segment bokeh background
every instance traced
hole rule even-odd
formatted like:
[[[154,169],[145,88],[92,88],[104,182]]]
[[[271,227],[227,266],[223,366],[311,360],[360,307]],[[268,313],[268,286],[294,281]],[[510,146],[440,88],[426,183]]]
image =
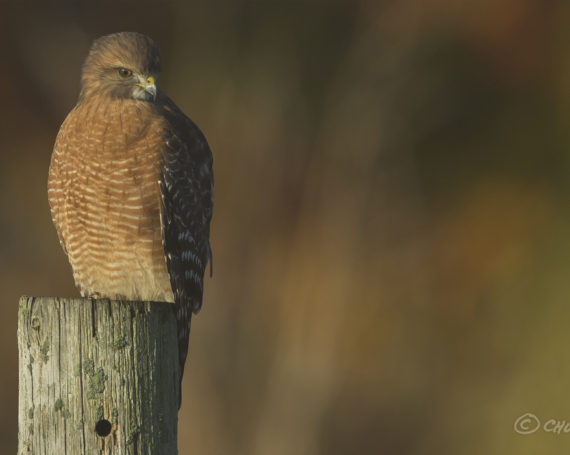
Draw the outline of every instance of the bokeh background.
[[[17,441],[17,304],[20,294],[77,296],[70,270],[50,220],[46,190],[47,170],[55,135],[78,95],[80,67],[92,40],[106,33],[132,29],[152,36],[162,49],[164,68],[159,84],[204,131],[213,150],[216,178],[213,230],[214,278],[207,279],[204,308],[193,324],[179,431],[180,454],[224,454],[262,455],[560,453],[570,444],[570,434],[535,433],[524,437],[513,431],[515,419],[528,411],[545,420],[570,420],[570,178],[570,2],[517,0],[460,2],[450,0],[344,1],[75,1],[2,4],[0,24],[0,283],[3,304],[0,325],[0,453],[15,453]]]

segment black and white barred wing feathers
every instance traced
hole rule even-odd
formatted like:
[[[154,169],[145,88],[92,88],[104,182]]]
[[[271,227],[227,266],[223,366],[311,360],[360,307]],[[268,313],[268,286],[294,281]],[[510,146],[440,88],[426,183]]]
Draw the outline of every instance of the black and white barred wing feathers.
[[[198,312],[202,306],[203,279],[206,266],[211,257],[209,235],[213,204],[212,198],[213,190],[212,156],[208,145],[203,135],[196,125],[184,116],[185,122],[172,125],[172,130],[165,133],[165,149],[159,183],[162,201],[161,208],[161,220],[164,251],[176,307],[176,316],[178,328],[180,365],[182,372],[187,354],[191,315]],[[175,114],[176,106],[165,104],[166,113]],[[180,119],[179,110],[175,118]]]

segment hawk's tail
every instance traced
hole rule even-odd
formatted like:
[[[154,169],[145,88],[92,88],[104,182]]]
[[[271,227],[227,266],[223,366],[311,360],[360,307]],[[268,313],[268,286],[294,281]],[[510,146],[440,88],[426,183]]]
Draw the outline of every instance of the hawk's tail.
[[[185,364],[188,352],[192,312],[189,307],[185,302],[175,304],[177,305],[177,324],[178,346],[180,373],[179,382],[179,410],[182,402],[182,382]]]

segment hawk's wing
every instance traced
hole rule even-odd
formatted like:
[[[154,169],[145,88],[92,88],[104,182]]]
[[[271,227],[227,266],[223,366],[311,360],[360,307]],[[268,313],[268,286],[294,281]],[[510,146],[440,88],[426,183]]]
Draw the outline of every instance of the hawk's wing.
[[[160,94],[162,101],[159,106],[169,125],[165,133],[165,144],[163,162],[159,179],[159,183],[162,200],[161,209],[161,218],[163,242],[167,266],[175,302],[179,341],[179,353],[182,372],[187,353],[191,313],[197,313],[202,306],[203,279],[206,266],[211,257],[209,235],[213,204],[213,185],[212,156],[205,137],[194,123],[183,114],[166,95]]]

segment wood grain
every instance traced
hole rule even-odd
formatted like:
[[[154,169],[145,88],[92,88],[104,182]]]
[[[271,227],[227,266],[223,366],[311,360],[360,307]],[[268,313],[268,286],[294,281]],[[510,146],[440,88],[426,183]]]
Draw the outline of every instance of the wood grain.
[[[38,297],[22,297],[20,301],[18,323],[19,369],[19,454],[114,454],[177,454],[178,377],[179,373],[176,325],[172,304],[160,302],[138,302]]]

